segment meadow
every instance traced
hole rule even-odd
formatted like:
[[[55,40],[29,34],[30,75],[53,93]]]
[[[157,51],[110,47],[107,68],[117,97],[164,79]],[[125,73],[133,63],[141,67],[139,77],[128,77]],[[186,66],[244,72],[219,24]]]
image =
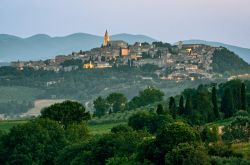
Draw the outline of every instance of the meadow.
[[[113,127],[120,124],[127,124],[124,122],[115,122],[117,123],[112,123],[96,124],[89,124],[88,126],[90,133],[90,134],[94,135],[107,133],[110,132]],[[5,121],[0,121],[0,131],[4,131],[7,132],[13,127],[19,124],[22,124],[28,122],[28,120],[9,120]]]

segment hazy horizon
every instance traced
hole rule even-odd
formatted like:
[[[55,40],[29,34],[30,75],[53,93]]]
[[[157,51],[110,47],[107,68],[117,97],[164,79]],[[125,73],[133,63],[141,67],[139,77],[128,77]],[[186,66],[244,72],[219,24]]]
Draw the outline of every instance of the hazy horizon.
[[[0,34],[8,34],[26,38],[27,37],[38,34],[46,34],[52,36],[63,36],[75,33],[85,33],[102,36],[107,28],[110,35],[122,33],[145,35],[161,41],[173,43],[180,40],[197,39],[220,42],[243,47],[250,48],[250,23],[248,20],[250,17],[250,11],[248,8],[250,5],[250,1],[242,0],[235,1],[233,0],[223,0],[217,1],[213,0],[198,2],[194,0],[185,1],[181,0],[172,1],[164,0],[143,0],[134,1],[130,0],[124,1],[108,0],[104,1],[92,0],[91,2],[87,1],[77,0],[68,1],[64,0],[52,0],[54,1],[45,0],[41,1],[37,0],[24,0],[20,1],[8,0],[2,0],[0,3],[0,17],[1,23]]]

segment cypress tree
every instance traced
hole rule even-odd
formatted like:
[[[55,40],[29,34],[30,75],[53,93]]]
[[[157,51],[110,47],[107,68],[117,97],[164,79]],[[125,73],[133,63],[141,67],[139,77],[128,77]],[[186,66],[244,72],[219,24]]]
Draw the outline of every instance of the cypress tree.
[[[183,115],[185,110],[184,109],[184,98],[185,97],[181,96],[179,102],[179,107],[178,111],[180,115]]]
[[[174,97],[170,97],[169,105],[169,109],[172,115],[173,119],[176,119],[176,105]]]
[[[162,104],[158,104],[157,107],[156,113],[159,115],[162,114],[164,114],[164,112]]]
[[[188,95],[186,100],[185,109],[184,108],[185,112],[184,110],[184,115],[188,116],[192,115],[192,106],[191,99],[190,95]]]
[[[242,110],[246,110],[247,108],[246,93],[246,88],[244,83],[242,83],[241,88],[241,108]]]
[[[221,107],[221,112],[223,112],[224,113],[226,118],[228,118],[232,116],[234,112],[234,107],[232,93],[230,89],[228,88],[226,88],[224,92],[224,95],[222,96]]]
[[[212,90],[212,98],[213,110],[214,114],[217,119],[219,118],[219,112],[217,102],[217,92],[216,87],[213,87]]]

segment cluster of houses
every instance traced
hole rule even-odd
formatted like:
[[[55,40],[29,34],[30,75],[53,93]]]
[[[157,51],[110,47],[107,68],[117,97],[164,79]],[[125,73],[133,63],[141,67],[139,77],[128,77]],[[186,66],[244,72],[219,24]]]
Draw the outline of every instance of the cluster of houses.
[[[221,49],[201,44],[188,44],[182,45],[184,44],[180,41],[178,45],[178,51],[177,55],[172,55],[171,62],[169,66],[171,71],[173,71],[171,73],[165,76],[161,77],[161,79],[170,80],[179,80],[188,79],[192,80],[199,79],[211,79],[214,75],[212,66],[212,62],[213,52],[217,49]]]
[[[124,41],[119,40],[113,41],[109,38],[108,32],[106,31],[103,44],[99,48],[94,48],[88,51],[82,51],[68,55],[59,55],[55,57],[56,58],[43,61],[12,62],[12,66],[19,68],[21,70],[25,67],[30,67],[36,70],[43,69],[57,72],[60,71],[69,71],[76,70],[80,68],[88,69],[97,68],[108,68],[124,66],[135,67],[141,67],[147,64],[156,65],[160,69],[155,72],[159,78],[166,80],[178,80],[189,79],[193,80],[198,79],[211,78],[213,74],[211,65],[212,63],[213,52],[218,48],[200,44],[184,44],[180,42],[176,45],[172,46],[169,44],[165,44],[161,42],[153,42],[152,44],[135,42],[137,43],[130,45]],[[70,63],[69,61],[73,61],[75,60],[81,61],[78,65],[74,62]],[[68,61],[67,65],[64,64]]]

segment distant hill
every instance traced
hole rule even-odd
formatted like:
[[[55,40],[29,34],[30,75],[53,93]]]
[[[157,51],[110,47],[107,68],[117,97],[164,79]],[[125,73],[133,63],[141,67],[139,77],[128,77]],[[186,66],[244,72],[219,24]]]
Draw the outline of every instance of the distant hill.
[[[51,37],[44,34],[40,34],[36,35],[26,38],[22,38],[15,36],[3,34],[0,34],[0,62],[5,62],[21,60],[36,60],[54,58],[54,56],[61,54],[69,54],[74,51],[85,50],[89,50],[92,48],[101,46],[103,41],[103,37],[84,33],[76,33],[71,35],[60,37]],[[131,44],[138,42],[147,42],[152,43],[155,39],[142,35],[119,34],[111,36],[111,40],[123,40]]]
[[[219,47],[220,46],[224,47],[230,50],[231,51],[232,51],[245,61],[250,64],[250,49],[246,48],[239,47],[235,46],[222,43],[216,42],[207,41],[201,40],[184,40],[186,41],[182,41],[186,44],[205,44],[207,45]]]
[[[213,71],[218,73],[233,74],[239,74],[250,73],[250,65],[237,55],[233,52],[227,49],[228,48],[224,48],[222,49],[218,49],[214,52],[212,61],[213,61],[212,65],[213,69]]]

